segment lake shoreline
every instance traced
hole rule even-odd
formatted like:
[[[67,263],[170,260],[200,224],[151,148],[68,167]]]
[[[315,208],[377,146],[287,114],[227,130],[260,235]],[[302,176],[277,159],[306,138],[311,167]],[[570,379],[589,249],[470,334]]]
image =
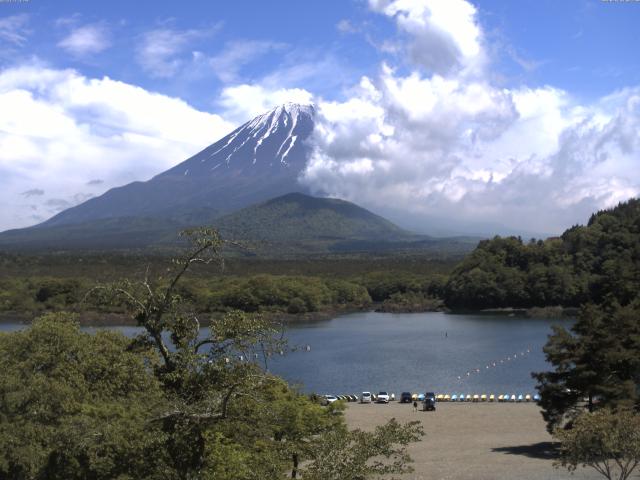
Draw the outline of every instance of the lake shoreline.
[[[295,314],[284,312],[262,312],[263,316],[283,325],[289,325],[327,321],[339,316],[357,313],[379,313],[412,314],[440,312],[456,315],[464,314],[485,315],[497,315],[511,317],[517,317],[553,319],[576,318],[579,308],[552,306],[548,307],[488,309],[478,310],[451,310],[443,306],[422,309],[410,308],[405,309],[395,308],[387,310],[383,308],[383,302],[376,302],[364,308],[351,307],[326,309],[320,311]],[[137,326],[136,321],[126,314],[86,311],[77,313],[80,326],[103,327]],[[19,312],[11,311],[0,313],[0,324],[10,324],[15,323],[27,325],[31,324],[33,319],[51,312]],[[200,321],[202,326],[209,326],[213,320],[225,314],[224,312],[216,312],[212,314],[202,314]]]

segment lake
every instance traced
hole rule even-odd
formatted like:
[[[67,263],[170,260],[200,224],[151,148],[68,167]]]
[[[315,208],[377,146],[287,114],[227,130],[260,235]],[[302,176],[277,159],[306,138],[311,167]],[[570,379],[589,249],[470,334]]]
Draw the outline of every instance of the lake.
[[[299,351],[271,361],[270,369],[292,382],[302,382],[305,391],[338,394],[385,390],[392,392],[409,391],[413,392],[434,391],[446,393],[496,393],[535,393],[531,372],[548,369],[542,350],[553,323],[570,326],[571,320],[534,319],[501,315],[473,314],[458,315],[441,313],[395,314],[367,312],[341,316],[328,321],[299,325],[287,331],[289,342],[294,345],[310,345],[311,351]]]
[[[268,366],[271,371],[282,376],[291,382],[301,384],[304,391],[339,394],[386,390],[398,394],[402,391],[420,392],[429,391],[470,394],[534,393],[535,382],[529,373],[548,369],[542,350],[553,323],[569,327],[571,320],[539,319],[483,314],[448,314],[436,312],[409,314],[397,314],[366,312],[340,316],[330,320],[296,324],[287,329],[286,336],[291,346],[301,346],[300,351],[270,358]],[[19,323],[1,323],[0,330],[9,331],[25,327]],[[115,327],[127,335],[135,335],[139,330],[135,327]],[[85,329],[92,332],[95,327]]]

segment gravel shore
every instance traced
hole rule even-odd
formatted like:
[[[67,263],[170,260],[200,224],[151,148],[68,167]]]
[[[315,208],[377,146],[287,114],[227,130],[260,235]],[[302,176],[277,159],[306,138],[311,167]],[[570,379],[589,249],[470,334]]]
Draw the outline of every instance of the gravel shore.
[[[421,420],[426,434],[420,442],[411,446],[409,451],[414,460],[415,471],[400,478],[409,480],[445,479],[449,480],[468,479],[480,480],[511,479],[543,480],[568,478],[579,480],[603,478],[592,469],[580,469],[572,475],[565,469],[553,468],[554,450],[553,438],[547,433],[538,405],[526,403],[439,403],[435,412],[414,412],[411,404],[392,402],[388,404],[350,404],[346,410],[345,417],[349,427],[370,430],[394,417],[401,422]]]

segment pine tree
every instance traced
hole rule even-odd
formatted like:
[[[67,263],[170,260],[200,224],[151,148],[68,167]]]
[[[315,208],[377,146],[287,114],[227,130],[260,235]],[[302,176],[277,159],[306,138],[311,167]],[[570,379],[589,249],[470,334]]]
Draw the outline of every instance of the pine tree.
[[[593,411],[602,406],[631,406],[638,403],[640,396],[640,300],[622,308],[617,302],[607,306],[584,306],[579,318],[570,331],[556,326],[544,349],[547,360],[555,368],[551,371],[532,374],[538,383],[544,418],[550,431],[571,421],[584,410]]]

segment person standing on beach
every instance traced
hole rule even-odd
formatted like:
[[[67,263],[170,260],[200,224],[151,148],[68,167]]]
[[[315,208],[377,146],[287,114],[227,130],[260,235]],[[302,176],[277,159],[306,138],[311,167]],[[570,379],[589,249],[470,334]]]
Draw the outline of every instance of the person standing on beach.
[[[413,403],[413,411],[416,412],[417,412],[418,406],[418,404],[416,400],[414,400]]]

